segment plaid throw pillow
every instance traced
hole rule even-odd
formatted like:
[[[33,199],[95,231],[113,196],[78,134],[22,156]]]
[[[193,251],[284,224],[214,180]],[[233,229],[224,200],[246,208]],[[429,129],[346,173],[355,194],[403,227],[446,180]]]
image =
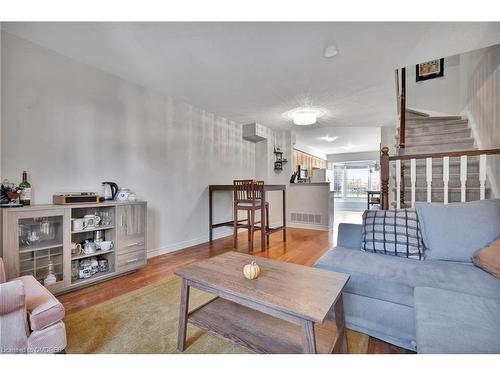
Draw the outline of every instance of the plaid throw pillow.
[[[388,211],[382,210],[368,210],[363,213],[363,235],[362,250],[369,252],[405,257],[422,260],[424,250],[420,226],[418,220],[417,213],[415,210],[401,209]]]

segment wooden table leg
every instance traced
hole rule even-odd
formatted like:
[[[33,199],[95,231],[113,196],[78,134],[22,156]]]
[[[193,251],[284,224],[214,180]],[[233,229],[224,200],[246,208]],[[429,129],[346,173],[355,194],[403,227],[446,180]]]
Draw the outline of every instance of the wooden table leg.
[[[262,186],[261,195],[261,208],[260,212],[261,220],[260,226],[261,224],[261,250],[265,252],[266,244],[266,230],[267,222],[266,224],[265,205],[266,197],[264,188]]]
[[[347,342],[345,326],[345,322],[343,304],[342,294],[341,294],[335,304],[334,310],[335,312],[335,321],[337,329],[339,342],[338,349],[339,347],[338,353],[347,354]]]
[[[182,279],[181,285],[180,306],[179,316],[178,331],[178,338],[177,347],[179,351],[184,351],[185,347],[186,339],[187,324],[189,304],[189,292],[190,288],[186,279]]]
[[[283,205],[282,203],[283,211],[283,241],[286,242],[286,192],[287,191],[283,190]]]
[[[302,323],[303,333],[304,353],[307,354],[316,354],[316,344],[315,340],[314,323],[310,321],[305,321]]]
[[[213,202],[212,201],[212,190],[209,186],[209,242],[212,242],[213,230],[212,225],[213,221],[212,214],[213,216],[212,206]]]
[[[252,206],[252,208],[250,211],[250,222],[249,227],[248,229],[250,234],[249,251],[251,253],[253,253],[254,245],[254,238],[255,218],[255,210]]]

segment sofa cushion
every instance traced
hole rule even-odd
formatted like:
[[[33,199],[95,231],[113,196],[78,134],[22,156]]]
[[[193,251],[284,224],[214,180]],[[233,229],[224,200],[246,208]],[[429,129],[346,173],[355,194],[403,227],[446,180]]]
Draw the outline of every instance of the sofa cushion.
[[[416,287],[415,292],[415,318],[417,345],[417,352],[424,353],[456,354],[465,353],[500,353],[500,299],[492,299],[427,287]]]
[[[478,251],[472,258],[474,264],[489,273],[498,278],[500,278],[500,236],[493,243],[486,247]]]
[[[363,214],[363,223],[362,250],[370,252],[378,253],[416,259],[423,259],[423,247],[422,236],[416,210],[399,209],[390,211],[382,210],[366,210]]]
[[[40,330],[63,319],[65,315],[65,311],[63,305],[44,287],[32,276],[23,276],[19,278],[23,283],[26,297],[26,307],[28,312],[31,331]]]
[[[414,305],[413,291],[415,287],[420,286],[438,287],[439,288],[492,298],[500,297],[500,280],[471,264],[440,261],[421,261],[399,257],[389,256],[337,247],[328,251],[316,262],[315,267],[331,270],[348,274],[351,276],[346,286],[346,292],[410,306]]]
[[[452,203],[447,205],[419,202],[415,204],[423,230],[422,231],[424,242],[426,247],[425,258],[429,259],[468,262],[475,252],[489,244],[500,235],[500,211],[498,203],[494,201],[477,201],[464,203]]]
[[[350,278],[345,288],[345,291],[351,293],[401,304],[409,306],[413,306],[413,289],[405,280],[406,267],[405,262],[413,262],[422,263],[416,260],[409,260],[405,258],[394,257],[370,253],[358,250],[354,250],[337,247],[328,251],[316,262],[315,267],[334,271],[349,274]]]
[[[363,226],[361,224],[345,223],[339,223],[338,229],[337,242],[337,246],[349,249],[360,250],[362,245],[362,230]]]

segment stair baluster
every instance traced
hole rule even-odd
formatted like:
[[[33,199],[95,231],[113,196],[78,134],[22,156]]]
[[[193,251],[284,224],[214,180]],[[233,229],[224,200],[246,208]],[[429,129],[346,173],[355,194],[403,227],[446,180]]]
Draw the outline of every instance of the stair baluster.
[[[426,161],[426,172],[427,192],[427,202],[431,203],[432,199],[431,195],[432,191],[432,158],[427,158]]]
[[[449,176],[449,158],[450,157],[447,156],[443,157],[443,190],[444,198],[443,196],[444,204],[448,204],[449,200],[448,192]]]
[[[480,192],[480,200],[484,200],[485,199],[485,195],[486,171],[486,156],[487,155],[484,154],[480,155],[479,168],[479,172]]]
[[[467,172],[467,155],[462,155],[460,158],[460,172],[461,192],[461,202],[466,202],[466,192]]]
[[[416,159],[412,158],[410,161],[410,165],[411,183],[411,207],[413,208],[415,207],[416,195]]]
[[[396,170],[395,174],[396,178],[396,208],[399,209],[401,208],[401,160],[396,160]]]

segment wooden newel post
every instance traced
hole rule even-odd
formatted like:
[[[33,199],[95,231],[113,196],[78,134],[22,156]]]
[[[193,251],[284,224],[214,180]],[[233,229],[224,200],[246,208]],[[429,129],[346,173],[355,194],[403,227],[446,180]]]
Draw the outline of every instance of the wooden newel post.
[[[381,151],[380,159],[381,173],[381,210],[389,210],[389,151],[388,147],[384,146]]]

